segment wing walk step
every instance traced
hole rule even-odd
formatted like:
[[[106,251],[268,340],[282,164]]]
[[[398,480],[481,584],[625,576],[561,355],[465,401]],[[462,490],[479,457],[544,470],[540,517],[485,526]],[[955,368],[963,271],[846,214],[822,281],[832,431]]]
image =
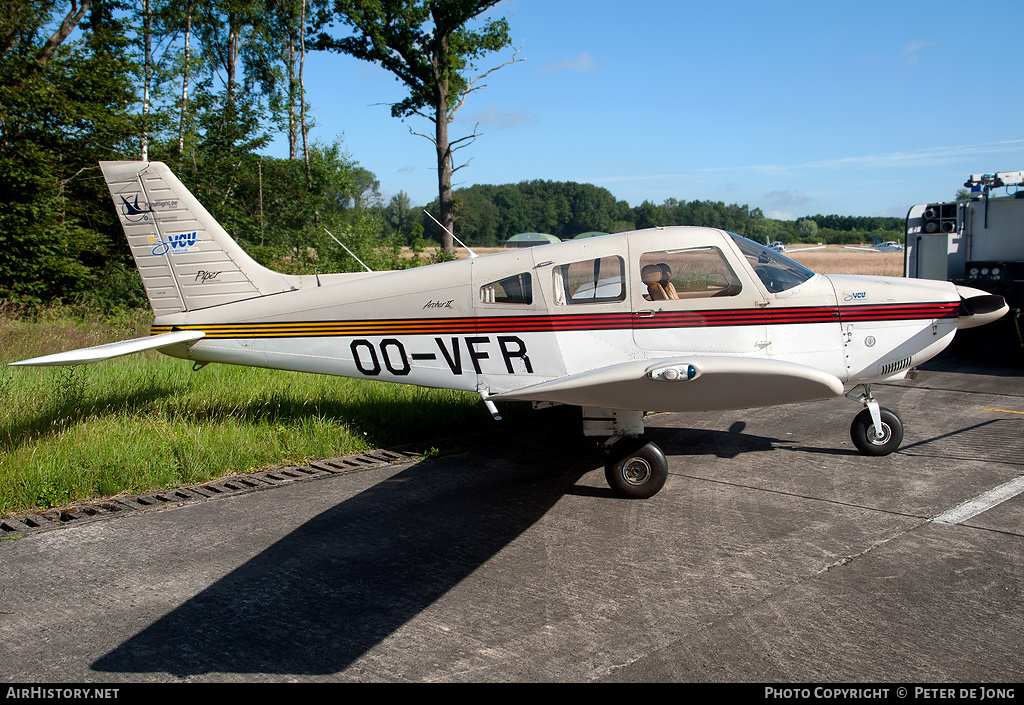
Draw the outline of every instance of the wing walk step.
[[[376,450],[339,458],[318,460],[304,466],[291,466],[232,476],[199,484],[133,495],[102,499],[36,513],[0,519],[0,538],[24,536],[138,511],[170,506],[181,506],[188,503],[246,493],[293,482],[324,477],[408,461],[423,457],[426,451],[400,450]]]

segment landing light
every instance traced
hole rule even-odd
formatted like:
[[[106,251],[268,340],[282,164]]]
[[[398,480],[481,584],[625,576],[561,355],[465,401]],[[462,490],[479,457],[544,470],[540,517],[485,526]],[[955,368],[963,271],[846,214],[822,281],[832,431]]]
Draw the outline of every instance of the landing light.
[[[686,381],[694,379],[697,375],[697,368],[693,365],[678,366],[674,366],[658,368],[650,371],[648,375],[652,380],[673,382],[680,381]]]

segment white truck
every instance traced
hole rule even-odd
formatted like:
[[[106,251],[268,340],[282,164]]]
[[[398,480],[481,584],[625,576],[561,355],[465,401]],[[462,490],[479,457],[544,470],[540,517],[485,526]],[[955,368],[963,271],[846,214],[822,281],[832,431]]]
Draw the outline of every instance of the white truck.
[[[1002,295],[1010,306],[1008,317],[1012,318],[1018,344],[1022,341],[1020,324],[1021,308],[1024,303],[1024,187],[1024,171],[973,174],[964,185],[970,194],[962,200],[921,204],[910,207],[906,220],[905,276],[949,281],[974,287],[990,293]],[[992,194],[993,189],[1005,189],[1004,195]]]

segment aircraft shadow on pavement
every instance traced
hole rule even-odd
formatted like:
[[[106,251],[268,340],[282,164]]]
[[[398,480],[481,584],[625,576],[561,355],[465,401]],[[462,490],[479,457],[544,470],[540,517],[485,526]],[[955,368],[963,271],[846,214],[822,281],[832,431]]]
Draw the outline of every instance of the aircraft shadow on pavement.
[[[678,456],[713,456],[726,459],[734,458],[747,453],[772,451],[780,446],[789,445],[790,441],[744,433],[747,424],[741,420],[733,423],[727,431],[700,429],[655,428],[650,426],[647,430],[647,436],[661,447],[667,457]]]
[[[579,479],[603,465],[590,440],[556,425],[545,439],[504,439],[479,450],[421,462],[322,513],[93,663],[94,671],[124,673],[166,672],[181,677],[210,673],[246,673],[320,675],[340,672],[467,577],[540,519],[565,494],[613,499],[610,489],[579,485]],[[742,421],[725,432],[684,429],[649,429],[671,455],[734,457],[742,453],[771,450],[784,441],[744,434]]]
[[[181,677],[209,673],[329,674],[339,672],[434,602],[541,518],[583,475],[598,466],[597,454],[581,454],[575,444],[544,444],[540,447],[510,446],[497,453],[477,451],[421,462],[325,511],[93,663],[94,671],[128,673],[166,672]]]

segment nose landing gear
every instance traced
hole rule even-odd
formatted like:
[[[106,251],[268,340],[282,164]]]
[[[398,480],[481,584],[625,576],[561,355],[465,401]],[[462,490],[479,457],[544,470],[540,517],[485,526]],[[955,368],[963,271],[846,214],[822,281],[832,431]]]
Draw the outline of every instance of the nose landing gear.
[[[899,416],[889,409],[880,407],[871,392],[870,385],[862,385],[863,391],[855,396],[856,388],[850,392],[846,396],[862,403],[866,407],[853,420],[850,431],[852,441],[862,454],[872,456],[884,456],[893,452],[902,444],[903,434],[903,426]]]

